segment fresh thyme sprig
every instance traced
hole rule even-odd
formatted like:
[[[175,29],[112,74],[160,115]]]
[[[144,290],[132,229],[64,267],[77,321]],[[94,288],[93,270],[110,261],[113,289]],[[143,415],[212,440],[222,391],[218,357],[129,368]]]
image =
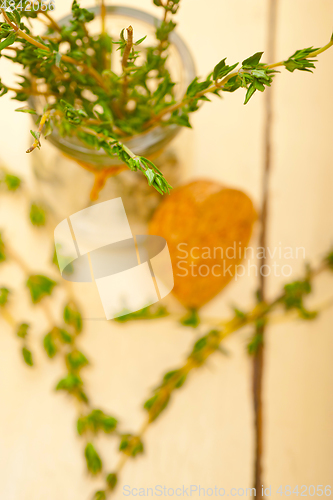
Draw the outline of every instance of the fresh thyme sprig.
[[[211,330],[205,335],[196,340],[184,364],[179,368],[171,370],[165,374],[152,395],[144,404],[144,408],[148,414],[147,418],[138,435],[124,435],[120,449],[125,455],[120,461],[118,467],[106,477],[106,488],[96,492],[93,500],[105,500],[115,489],[120,473],[128,459],[144,452],[143,436],[151,424],[162,414],[169,404],[173,393],[184,385],[189,375],[194,369],[198,369],[206,363],[210,356],[218,352],[225,353],[221,346],[222,342],[232,334],[247,326],[255,325],[256,330],[262,322],[269,323],[273,312],[280,307],[286,312],[292,310],[297,311],[299,319],[312,320],[318,315],[319,311],[309,313],[304,305],[304,299],[311,292],[313,279],[325,271],[333,271],[333,252],[329,252],[317,269],[307,268],[303,279],[285,285],[282,293],[268,303],[260,302],[248,313],[235,308],[234,315],[230,320],[217,322],[216,328]],[[261,340],[256,333],[248,345],[248,354],[254,354]],[[197,315],[191,311],[192,322],[196,325],[198,321]]]
[[[271,64],[265,64],[260,62],[264,52],[259,52],[244,60],[240,69],[236,71],[232,71],[240,64],[236,63],[230,66],[226,64],[226,58],[222,59],[215,67],[205,80],[200,82],[197,77],[190,85],[182,101],[175,103],[171,106],[163,110],[155,116],[150,119],[144,126],[146,130],[162,121],[166,115],[171,115],[171,118],[165,120],[165,123],[175,123],[190,127],[189,114],[198,109],[199,101],[209,101],[207,94],[215,94],[220,96],[222,92],[233,92],[240,88],[247,89],[244,104],[247,104],[257,90],[263,92],[267,86],[270,86],[277,72],[275,68],[284,66],[288,71],[292,72],[296,70],[306,71],[310,71],[315,68],[314,62],[316,62],[315,57],[332,47],[333,43],[333,35],[330,42],[320,49],[309,48],[297,51],[285,61]]]
[[[245,105],[257,90],[263,92],[272,82],[278,67],[284,67],[289,71],[311,71],[314,67],[315,57],[332,46],[333,40],[321,49],[309,48],[297,51],[287,60],[271,64],[260,63],[263,53],[259,52],[244,60],[240,68],[236,70],[238,63],[228,66],[224,57],[203,82],[197,77],[192,81],[182,99],[176,101],[174,90],[175,84],[168,70],[168,59],[169,35],[175,28],[174,16],[180,7],[180,0],[154,0],[154,4],[164,11],[163,19],[156,29],[156,44],[142,48],[146,36],[136,42],[132,26],[123,29],[119,40],[114,40],[107,34],[105,21],[106,11],[105,4],[101,1],[101,34],[94,36],[89,35],[89,24],[94,18],[94,14],[80,6],[76,0],[72,4],[72,19],[69,25],[59,26],[49,11],[19,10],[19,0],[14,0],[10,3],[16,8],[0,9],[4,17],[4,22],[0,23],[0,55],[20,64],[26,71],[20,75],[22,80],[17,87],[9,87],[0,81],[0,96],[13,91],[15,100],[28,101],[31,96],[43,97],[46,102],[44,113],[38,117],[38,131],[31,131],[35,142],[26,152],[31,152],[40,147],[41,135],[49,136],[55,126],[62,136],[76,136],[88,146],[105,151],[110,157],[118,157],[129,169],[143,172],[149,184],[161,194],[168,193],[171,187],[153,163],[129,150],[123,139],[145,132],[159,125],[174,125],[191,127],[190,117],[212,93],[220,96],[222,92],[233,92],[240,88],[246,89]],[[44,37],[34,37],[25,19],[31,21],[42,16],[48,21],[48,31]],[[110,55],[115,44],[119,45],[122,71],[118,76],[110,67]],[[30,109],[18,108],[24,112],[35,112]]]
[[[10,246],[4,243],[0,234],[0,259],[2,263],[8,259],[17,264],[28,277],[26,283],[32,303],[41,307],[44,312],[49,326],[49,330],[43,339],[43,347],[48,357],[52,359],[58,356],[62,357],[66,371],[65,375],[56,384],[55,390],[64,392],[71,396],[78,404],[79,413],[77,424],[77,431],[79,435],[86,439],[85,454],[88,471],[95,475],[102,470],[102,461],[93,443],[93,436],[100,431],[109,434],[115,430],[117,425],[117,419],[97,409],[91,407],[83,379],[81,375],[81,370],[89,365],[89,361],[78,346],[77,341],[83,327],[82,316],[73,298],[69,297],[68,301],[63,310],[63,325],[59,325],[49,305],[44,301],[45,297],[51,296],[56,283],[53,279],[45,275],[35,274]],[[8,307],[8,301],[11,294],[7,288],[3,287],[0,290],[0,314],[11,326],[22,341],[22,353],[24,361],[28,366],[33,366],[33,356],[28,344],[28,336],[30,325],[26,323],[17,323]]]

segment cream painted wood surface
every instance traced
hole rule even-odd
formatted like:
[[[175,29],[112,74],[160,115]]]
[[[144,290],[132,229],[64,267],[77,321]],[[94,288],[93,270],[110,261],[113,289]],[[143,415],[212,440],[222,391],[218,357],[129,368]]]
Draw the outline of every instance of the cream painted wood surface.
[[[165,414],[152,426],[145,439],[146,454],[128,464],[121,477],[117,500],[123,496],[122,486],[147,487],[162,485],[173,488],[197,484],[203,487],[246,488],[252,486],[253,448],[251,392],[251,365],[245,351],[246,341],[251,331],[242,331],[226,342],[231,357],[213,357],[207,366],[194,373],[184,388],[176,394]],[[63,372],[61,363],[47,361],[41,349],[41,331],[48,329],[39,311],[39,323],[34,334],[37,368],[29,371],[21,363],[18,344],[10,328],[0,319],[0,498],[8,500],[85,500],[102,484],[101,480],[92,481],[86,477],[83,460],[83,442],[75,436],[76,413],[71,401],[63,395],[53,393],[52,388]],[[272,498],[281,498],[273,492],[281,485],[325,485],[333,482],[333,312],[329,310],[313,323],[291,323],[270,327],[267,338],[265,393],[265,486],[272,485]],[[315,74],[282,72],[274,83],[274,151],[271,196],[270,247],[305,247],[307,260],[318,260],[333,242],[333,176],[332,153],[333,113],[333,50],[320,56]],[[123,327],[104,322],[88,323],[81,344],[94,363],[84,374],[94,404],[120,417],[122,428],[138,432],[144,417],[141,405],[164,372],[179,365],[193,342],[195,333],[177,326],[169,319],[157,324],[153,322]],[[177,143],[186,164],[189,179],[203,177],[246,190],[259,205],[263,158],[263,96],[256,94],[247,107],[243,106],[243,95],[241,91],[207,105],[193,117],[194,130],[183,132]],[[267,13],[265,0],[182,0],[178,30],[192,49],[200,76],[204,75],[223,57],[228,56],[228,62],[238,61],[265,47]],[[277,59],[284,59],[299,48],[324,45],[332,33],[333,3],[329,0],[279,0]],[[1,101],[1,158],[11,167],[29,179],[29,159],[25,154],[30,118],[10,112],[19,105],[5,96]],[[17,249],[24,248],[30,265],[37,270],[41,264],[31,242],[33,234],[47,258],[51,250],[50,239],[26,227],[24,201],[0,199],[1,226],[6,226],[6,235]],[[251,305],[257,279],[252,275],[230,285],[225,292],[204,308],[206,315],[228,314],[230,304]],[[96,440],[109,473],[116,464],[115,439]],[[333,296],[332,277],[317,281],[315,305]],[[17,286],[25,277],[9,264],[3,271],[2,282]],[[119,0],[120,4],[138,7],[153,13],[157,11],[150,0],[131,1]],[[17,314],[22,319],[29,307],[24,293],[20,292]],[[286,278],[269,278],[269,293],[276,294]],[[296,277],[303,267],[303,260],[282,260],[280,264],[291,264]],[[69,6],[68,0],[56,0],[57,18],[66,13]],[[0,71],[11,79],[9,66],[1,59]]]

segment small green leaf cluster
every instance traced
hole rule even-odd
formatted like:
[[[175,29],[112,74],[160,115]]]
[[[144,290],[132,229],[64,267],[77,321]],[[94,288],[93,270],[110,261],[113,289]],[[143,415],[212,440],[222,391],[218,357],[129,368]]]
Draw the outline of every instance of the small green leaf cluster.
[[[167,21],[169,22],[164,21],[157,27],[156,32],[156,36],[157,40],[159,40],[161,45],[160,45],[163,49],[164,50],[167,48],[168,44],[168,39],[171,32],[175,29],[176,25],[176,23],[171,20]]]
[[[10,31],[10,25],[4,24],[6,25],[2,25],[2,28],[1,33],[3,33],[5,35],[2,41],[1,43],[0,41],[0,50],[2,50],[11,45],[15,42],[16,38],[16,34]]]
[[[30,208],[30,212],[29,217],[30,215],[30,220],[33,225],[38,227],[43,226],[46,224],[46,211],[44,207],[35,203],[32,203]]]
[[[328,253],[324,260],[324,262],[328,267],[329,269],[333,271],[333,251],[332,251]]]
[[[81,333],[83,326],[82,320],[82,316],[76,305],[73,301],[72,301],[67,304],[66,305],[64,309],[64,320],[67,325],[69,325],[74,328],[74,329],[76,333],[77,334]]]
[[[107,490],[100,490],[95,493],[93,497],[93,500],[106,500],[108,491],[110,491],[109,492],[114,490],[116,486],[118,481],[118,477],[116,473],[110,473],[106,476]]]
[[[64,391],[72,395],[80,401],[88,404],[88,398],[84,388],[83,380],[80,375],[80,371],[89,364],[89,359],[76,347],[76,337],[82,332],[82,317],[77,307],[73,302],[69,302],[64,308],[63,317],[66,324],[70,327],[72,331],[62,327],[54,326],[51,331],[46,334],[43,340],[44,348],[48,356],[53,359],[60,352],[64,357],[68,373],[60,380],[56,386],[57,391]]]
[[[0,168],[0,186],[4,186],[6,190],[14,192],[15,191],[20,188],[21,184],[21,179],[17,176],[13,174],[8,172],[5,168]]]
[[[57,284],[56,282],[46,276],[42,275],[31,275],[28,279],[26,284],[30,292],[32,302],[35,304],[41,301],[44,297],[49,296],[52,294],[54,288]]]
[[[1,97],[7,94],[9,90],[7,86],[5,86],[1,80],[1,77],[0,80],[0,97]],[[1,58],[1,54],[0,52],[0,56]]]
[[[171,32],[176,28],[176,24],[173,20],[169,18],[169,14],[173,15],[176,14],[180,6],[180,0],[164,0],[166,1],[158,0],[153,0],[153,2],[156,6],[164,8],[164,17],[161,23],[157,26],[156,31],[156,39],[160,42],[158,47],[158,51],[159,55],[168,48],[169,44],[169,36]]]
[[[10,293],[10,291],[9,289],[5,287],[1,287],[0,290],[0,307],[1,307],[5,306],[8,302],[9,297]]]
[[[94,18],[94,14],[84,8],[81,8],[77,1],[78,0],[74,0],[72,6],[72,12],[74,20],[78,22],[78,26],[82,26],[82,23],[86,23],[92,21]]]
[[[162,173],[150,160],[141,156],[131,156],[129,150],[122,144],[117,140],[113,147],[116,151],[119,158],[123,160],[132,171],[140,171],[144,174],[147,179],[149,187],[152,186],[162,195],[166,193],[168,194],[173,187],[167,182]],[[102,147],[105,149],[105,146]]]
[[[291,56],[290,56],[288,60],[284,61],[284,65],[288,71],[293,72],[296,70],[312,72],[312,69],[315,69],[315,64],[316,60],[311,58],[312,53],[319,50],[310,46],[309,48],[298,50]]]
[[[93,500],[106,500],[106,491],[104,490],[99,490],[98,492],[97,490],[93,497]]]
[[[221,330],[211,330],[204,336],[197,340],[189,357],[190,360],[197,366],[201,366],[212,353],[219,350],[220,345],[221,341]]]
[[[73,106],[69,103],[67,102],[63,99],[60,100],[60,105],[62,106],[66,120],[71,124],[73,125],[77,125],[81,124],[84,118],[88,118],[88,114],[82,109],[78,109]]]
[[[75,396],[78,400],[88,404],[88,399],[86,394],[83,389],[83,381],[79,375],[72,372],[69,372],[65,377],[60,380],[56,386],[56,391],[64,391],[71,395]]]
[[[85,416],[81,416],[78,420],[77,425],[77,430],[80,435],[84,435],[88,430],[96,434],[100,431],[102,431],[107,434],[109,434],[115,430],[117,426],[118,421],[113,417],[106,414],[100,409],[95,409]]]
[[[144,409],[148,411],[149,417],[149,421],[152,422],[158,418],[160,414],[164,411],[168,404],[170,400],[171,391],[168,387],[167,390],[157,390],[154,396],[147,400],[144,404]]]
[[[107,494],[105,490],[100,490],[96,492],[93,497],[93,500],[106,500],[107,496]]]
[[[91,474],[95,475],[99,473],[102,469],[102,461],[100,457],[93,444],[89,442],[86,446],[85,451],[85,455],[87,466],[88,469]]]
[[[16,332],[18,337],[24,340],[24,344],[22,348],[22,352],[23,358],[24,360],[27,365],[32,367],[34,365],[32,353],[30,349],[28,348],[27,343],[28,335],[30,327],[30,325],[26,323],[20,323],[17,328],[17,332]]]
[[[179,8],[180,0],[153,0],[153,3],[157,6],[162,7],[164,8],[166,12],[172,12],[173,14],[177,13],[177,12]]]
[[[76,349],[74,349],[66,355],[66,363],[69,370],[73,372],[77,372],[89,364],[89,362],[85,355],[80,351]]]
[[[18,325],[17,332],[16,332],[18,337],[24,339],[26,339],[28,335],[28,330],[29,332],[30,325],[26,323],[22,323]]]
[[[180,323],[184,326],[188,326],[193,328],[197,328],[200,324],[200,317],[197,309],[190,309],[186,315],[180,319]]]
[[[304,281],[296,281],[292,283],[285,285],[283,299],[282,297],[281,301],[284,305],[286,310],[292,310],[294,309],[298,311],[299,315],[302,319],[312,319],[316,318],[318,313],[314,311],[312,312],[307,310],[304,305],[304,300],[305,296],[310,294],[312,290],[311,284],[309,280],[305,279]]]
[[[235,63],[235,64],[231,66],[227,65],[225,61],[226,61],[227,58],[223,58],[214,68],[213,75],[213,80],[216,82],[227,76],[230,73],[238,66],[238,63]]]
[[[212,93],[220,97],[222,91],[229,92],[233,92],[240,88],[246,88],[247,92],[244,104],[248,103],[250,99],[257,90],[263,92],[267,86],[272,85],[273,77],[276,71],[259,62],[263,53],[259,52],[248,58],[243,61],[242,66],[237,72],[233,72],[238,65],[238,63],[231,65],[226,65],[226,58],[222,59],[215,67],[205,80],[201,81],[196,77],[189,86],[184,97],[182,106],[172,112],[171,117],[165,122],[171,124],[176,124],[182,126],[191,127],[189,115],[199,109],[199,105],[200,101],[209,101],[206,93]]]
[[[233,308],[233,309],[235,316],[236,319],[240,320],[245,322],[247,319],[247,314],[243,311],[236,307]]]
[[[53,329],[49,333],[44,336],[43,342],[44,348],[49,358],[53,358],[58,353],[62,346],[62,344],[72,344],[74,339],[72,335],[69,332],[62,328],[57,327],[53,327]]]
[[[274,73],[278,73],[274,70],[272,70],[263,68],[263,69],[254,70],[249,73],[244,72],[242,75],[242,82],[241,86],[247,88],[247,91],[244,103],[246,105],[257,90],[261,92],[265,91],[265,87],[270,87],[273,80]]]
[[[127,309],[122,311],[122,315],[113,320],[119,323],[125,323],[130,321],[141,320],[147,320],[156,319],[160,318],[165,317],[169,314],[167,310],[164,306],[158,306],[157,308],[153,306],[148,306],[133,313],[129,312]]]
[[[156,388],[153,396],[144,403],[144,407],[149,415],[149,421],[151,422],[157,419],[162,412],[166,409],[170,400],[172,392],[182,387],[186,381],[188,373],[188,371],[194,367],[198,367],[202,365],[210,355],[214,352],[220,351],[220,344],[222,339],[220,330],[210,330],[207,334],[196,341],[190,354],[187,361],[188,364],[181,368],[167,372],[164,376],[161,385]],[[191,319],[195,320],[195,317]]]
[[[32,353],[27,347],[23,346],[22,351],[23,358],[25,362],[28,366],[33,366],[33,360]]]
[[[273,80],[273,77],[276,71],[268,68],[265,64],[260,63],[263,53],[264,52],[258,52],[243,61],[241,70],[234,76],[227,81],[223,88],[224,91],[233,92],[239,88],[246,88],[247,91],[244,103],[246,105],[257,90],[263,92],[267,86],[270,86]]]
[[[109,473],[106,478],[106,479],[108,486],[110,489],[111,490],[115,489],[115,488],[117,484],[118,479],[117,474],[113,473]]]
[[[121,437],[121,441],[119,446],[119,450],[129,456],[134,457],[138,454],[143,453],[144,449],[143,443],[142,442],[139,436],[137,436],[130,434],[123,434]]]
[[[254,321],[255,329],[254,333],[248,342],[246,346],[247,351],[250,356],[256,356],[261,348],[264,344],[264,329],[267,322],[267,315],[270,310],[266,303],[263,300],[262,292],[259,288],[255,294],[257,302],[257,315],[259,315]],[[249,317],[242,312],[235,309],[236,317],[240,317],[238,318],[245,320]]]
[[[2,237],[1,232],[0,234],[0,263],[5,261],[6,259],[5,245],[3,240]]]
[[[144,403],[144,409],[148,411],[149,417],[149,421],[151,422],[157,419],[162,412],[166,409],[170,400],[171,394],[174,390],[179,389],[185,383],[187,375],[182,369],[167,372],[164,376],[161,385],[155,390],[155,394],[149,399]]]
[[[22,340],[22,346],[21,351],[23,358],[24,362],[31,367],[34,365],[32,352],[29,348],[28,344],[28,340],[30,325],[26,323],[19,323],[16,328],[16,336]],[[0,288],[0,307],[6,305],[8,301],[8,297],[10,293],[8,289],[4,288]]]

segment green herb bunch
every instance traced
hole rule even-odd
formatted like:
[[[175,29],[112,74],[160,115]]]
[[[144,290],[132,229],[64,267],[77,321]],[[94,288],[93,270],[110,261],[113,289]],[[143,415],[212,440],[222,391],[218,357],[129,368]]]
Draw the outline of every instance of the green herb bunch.
[[[0,23],[0,55],[22,66],[21,80],[16,87],[8,86],[0,80],[0,96],[10,92],[14,94],[13,99],[24,102],[35,96],[44,97],[47,103],[42,114],[37,116],[38,131],[31,131],[35,141],[28,152],[40,147],[42,133],[46,138],[55,127],[62,136],[75,136],[88,146],[103,150],[112,157],[118,157],[130,170],[143,172],[149,182],[160,194],[168,193],[171,188],[163,175],[151,161],[130,151],[123,141],[132,136],[143,133],[157,126],[175,125],[190,127],[190,114],[198,110],[203,101],[209,101],[208,95],[214,94],[220,97],[222,92],[233,92],[240,88],[246,89],[245,105],[257,90],[262,92],[272,83],[277,67],[284,67],[291,72],[296,70],[311,71],[314,67],[315,57],[333,45],[333,39],[321,49],[310,48],[296,51],[289,59],[273,64],[261,63],[263,53],[259,52],[239,63],[228,65],[224,57],[205,79],[194,78],[183,97],[177,101],[175,97],[175,84],[168,69],[169,35],[175,28],[174,16],[179,8],[180,0],[153,0],[155,5],[164,12],[163,19],[156,28],[156,43],[149,47],[143,43],[146,37],[136,40],[132,25],[123,29],[118,40],[113,40],[106,31],[106,11],[104,0],[101,0],[101,32],[96,35],[90,34],[89,27],[95,16],[91,11],[80,7],[78,1],[74,0],[71,7],[72,19],[64,26],[60,26],[53,18],[54,3],[41,4],[39,10],[34,10],[33,2],[30,9],[22,10],[22,0],[11,0],[6,8],[0,8],[4,21]],[[44,36],[34,36],[31,27],[36,19],[44,20],[48,30]],[[121,62],[121,73],[116,75],[111,66],[111,52],[118,49]],[[37,114],[36,110],[28,107],[21,107],[17,111]]]

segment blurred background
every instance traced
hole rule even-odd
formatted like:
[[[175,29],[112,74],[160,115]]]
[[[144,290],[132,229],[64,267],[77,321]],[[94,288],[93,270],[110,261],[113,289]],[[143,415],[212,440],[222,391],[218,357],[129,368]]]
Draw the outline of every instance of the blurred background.
[[[145,436],[146,454],[128,463],[123,472],[117,497],[122,497],[122,486],[153,487],[158,483],[173,488],[196,483],[204,487],[244,488],[253,486],[253,416],[251,396],[252,364],[246,352],[246,343],[251,332],[243,330],[225,342],[231,357],[213,356],[207,366],[194,373],[184,388],[176,394],[167,410]],[[76,411],[68,398],[51,390],[64,371],[60,363],[47,360],[38,345],[42,340],[36,336],[36,368],[29,370],[24,366],[10,327],[0,318],[0,401],[0,497],[9,500],[84,500],[99,487],[99,480],[91,481],[86,475],[81,442],[75,434]],[[319,56],[315,74],[282,71],[274,80],[273,167],[270,190],[271,209],[268,235],[270,247],[305,247],[307,261],[317,262],[333,243],[333,140],[333,54],[332,50]],[[268,327],[264,395],[265,426],[264,485],[276,489],[281,485],[327,485],[333,478],[333,336],[333,311],[327,310],[314,322],[294,322]],[[93,394],[93,404],[119,417],[123,427],[137,433],[144,419],[142,405],[164,372],[181,364],[197,333],[179,326],[171,319],[122,325],[104,321],[87,322],[80,344],[94,364],[85,373],[89,393]],[[174,142],[189,179],[208,178],[245,191],[260,208],[264,152],[264,97],[258,93],[243,107],[244,94],[240,91],[208,104],[192,117],[193,130],[183,130]],[[182,0],[177,30],[192,51],[199,75],[205,76],[220,59],[227,56],[229,62],[240,61],[268,46],[267,0],[206,0]],[[333,5],[330,0],[278,0],[276,61],[283,60],[300,48],[325,45],[332,33]],[[29,116],[13,113],[19,104],[6,96],[1,98],[0,155],[2,162],[30,182],[30,158],[25,153],[31,124]],[[26,226],[23,203],[15,199],[0,200],[1,226],[5,225],[14,247],[22,250],[31,267],[39,269],[41,257],[35,245],[46,255],[52,243],[48,236]],[[239,279],[203,308],[203,315],[228,317],[231,305],[251,307],[258,280],[254,276]],[[103,439],[96,442],[110,472],[116,462],[116,441]],[[314,307],[331,297],[332,278],[324,276],[316,281]],[[118,4],[136,7],[157,15],[152,0],[118,0]],[[286,279],[277,277],[268,280],[269,296],[277,294]],[[22,281],[22,276],[8,264],[1,281]],[[68,14],[69,1],[56,0],[55,18]],[[295,278],[302,272],[305,260],[295,259],[291,264]],[[5,80],[12,69],[2,59],[0,65],[1,77]],[[18,313],[23,314],[29,307],[22,293]],[[38,326],[41,332],[44,319],[40,314]],[[81,6],[90,6],[90,1],[82,1]]]

